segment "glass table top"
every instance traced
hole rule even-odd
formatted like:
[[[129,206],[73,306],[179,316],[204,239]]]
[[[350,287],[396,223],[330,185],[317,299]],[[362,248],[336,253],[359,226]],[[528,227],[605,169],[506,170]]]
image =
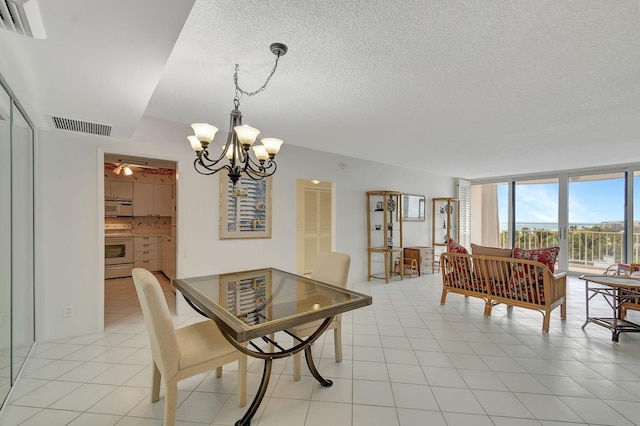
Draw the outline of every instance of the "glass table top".
[[[174,280],[174,285],[190,302],[194,304],[236,340],[241,342],[332,316],[372,304],[372,298],[366,295],[273,268],[255,270]]]
[[[578,277],[581,279],[603,285],[624,287],[628,287],[632,288],[636,287],[640,287],[640,279],[625,276],[585,274]]]

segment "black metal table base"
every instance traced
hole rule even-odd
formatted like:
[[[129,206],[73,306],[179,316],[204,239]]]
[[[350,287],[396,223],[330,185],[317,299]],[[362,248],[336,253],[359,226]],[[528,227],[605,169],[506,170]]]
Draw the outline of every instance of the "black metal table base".
[[[249,408],[243,417],[235,423],[235,426],[249,426],[253,417],[257,411],[266,393],[270,378],[272,367],[273,360],[269,358],[264,360],[265,363],[263,371],[263,375],[262,380],[257,393]]]
[[[220,330],[229,343],[246,355],[265,360],[262,379],[258,391],[245,415],[234,424],[237,426],[250,426],[251,420],[256,413],[266,393],[270,378],[273,360],[291,356],[296,353],[304,350],[307,365],[314,378],[324,387],[328,387],[332,386],[333,382],[322,377],[317,370],[313,361],[311,350],[311,345],[326,330],[333,319],[333,315],[325,319],[315,332],[310,335],[306,339],[302,339],[285,330],[289,334],[299,343],[288,349],[282,347],[272,340],[266,337],[261,337],[271,348],[278,349],[278,351],[266,352],[252,342],[248,343],[255,349],[252,350],[239,343],[222,328]],[[185,297],[188,304],[203,316],[208,317],[208,315],[196,306],[192,301]]]
[[[317,370],[313,361],[311,350],[311,346],[310,345],[305,348],[305,356],[308,367],[314,378],[319,382],[321,386],[325,387],[329,387],[333,385],[333,382],[330,380],[322,377]]]
[[[251,420],[256,413],[265,395],[270,379],[273,359],[269,358],[264,359],[265,364],[262,379],[257,393],[249,408],[243,417],[235,423],[235,426],[250,426]],[[304,349],[306,361],[310,371],[315,379],[324,387],[329,387],[334,384],[331,380],[323,378],[319,373],[316,368],[312,358],[310,345]]]
[[[256,413],[266,393],[270,378],[273,360],[290,356],[304,349],[306,361],[310,371],[315,379],[323,386],[327,387],[332,386],[333,382],[322,377],[315,366],[311,352],[311,344],[326,330],[333,319],[333,316],[325,319],[319,327],[312,335],[305,339],[301,339],[294,336],[299,343],[288,349],[284,349],[275,342],[265,337],[262,339],[280,351],[274,352],[264,352],[257,346],[251,343],[255,350],[251,350],[241,345],[225,332],[221,330],[223,334],[232,345],[245,354],[253,357],[263,359],[265,363],[262,379],[257,393],[249,408],[243,417],[234,424],[237,426],[250,426],[251,420]]]

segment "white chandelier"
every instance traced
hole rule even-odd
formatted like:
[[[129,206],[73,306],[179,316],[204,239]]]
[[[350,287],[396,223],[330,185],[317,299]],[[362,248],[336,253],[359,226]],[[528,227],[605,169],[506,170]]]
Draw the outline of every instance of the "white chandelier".
[[[209,146],[219,128],[206,123],[195,123],[191,125],[196,135],[187,136],[197,156],[194,162],[194,168],[200,173],[206,175],[212,175],[223,169],[228,169],[229,178],[235,186],[242,173],[255,180],[259,180],[274,174],[277,168],[274,158],[279,151],[283,141],[275,138],[265,138],[261,139],[262,144],[252,147],[260,131],[255,128],[242,124],[242,114],[239,109],[241,95],[253,96],[263,91],[276,71],[279,58],[285,55],[288,49],[286,45],[279,43],[272,43],[270,49],[276,57],[275,65],[262,87],[252,92],[247,92],[241,89],[238,84],[238,74],[239,64],[235,65],[234,81],[235,85],[234,109],[230,112],[230,123],[227,141],[220,152],[209,153]],[[253,150],[253,156],[250,150],[251,146]]]

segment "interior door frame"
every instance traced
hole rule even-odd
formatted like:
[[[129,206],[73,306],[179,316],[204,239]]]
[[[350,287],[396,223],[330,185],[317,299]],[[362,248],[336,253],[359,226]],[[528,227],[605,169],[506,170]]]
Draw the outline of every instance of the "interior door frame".
[[[336,199],[335,182],[320,181],[313,179],[298,178],[296,181],[296,273],[300,275],[304,274],[305,247],[304,242],[305,235],[304,230],[304,219],[306,212],[306,206],[304,200],[304,193],[306,189],[318,189],[316,185],[322,185],[322,189],[330,191],[331,203],[331,250],[335,252],[336,218]]]
[[[104,219],[104,202],[105,196],[104,189],[105,185],[104,174],[105,154],[110,155],[120,155],[124,157],[133,157],[146,158],[164,161],[170,161],[174,163],[176,175],[175,186],[175,236],[172,235],[175,246],[176,278],[181,276],[180,263],[178,262],[180,246],[179,243],[180,229],[179,202],[179,182],[178,178],[180,170],[180,162],[174,158],[170,158],[146,155],[137,153],[129,153],[110,150],[105,151],[103,147],[98,147],[96,160],[97,162],[96,167],[98,171],[97,187],[96,189],[99,221],[97,230],[100,242],[99,247],[99,264],[100,266],[96,272],[99,285],[99,291],[98,302],[96,306],[96,327],[99,332],[104,331],[105,321],[105,275],[104,271],[105,261],[104,242],[105,244]],[[176,297],[176,311],[179,316],[182,312],[186,312],[184,307],[181,303],[181,298]]]

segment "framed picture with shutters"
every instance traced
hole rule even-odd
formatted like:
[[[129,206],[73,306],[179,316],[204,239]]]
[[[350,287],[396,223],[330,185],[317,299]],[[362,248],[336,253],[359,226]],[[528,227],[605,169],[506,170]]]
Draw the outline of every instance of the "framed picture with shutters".
[[[272,178],[268,177],[258,181],[247,177],[241,177],[235,186],[228,177],[228,173],[225,169],[220,176],[220,225],[219,236],[220,240],[229,239],[250,239],[271,238],[272,220]]]

